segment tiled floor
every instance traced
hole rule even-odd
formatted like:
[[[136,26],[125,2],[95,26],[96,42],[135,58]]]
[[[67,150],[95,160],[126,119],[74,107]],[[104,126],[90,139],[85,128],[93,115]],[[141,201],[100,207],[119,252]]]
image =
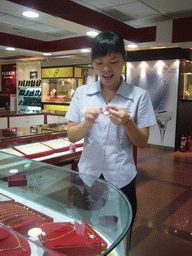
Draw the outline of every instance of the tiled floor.
[[[187,256],[192,256],[192,152],[188,153],[184,153],[160,150],[152,148],[138,149],[138,166],[137,189],[138,210],[135,222],[133,228],[131,248],[128,256],[178,256],[182,255]]]

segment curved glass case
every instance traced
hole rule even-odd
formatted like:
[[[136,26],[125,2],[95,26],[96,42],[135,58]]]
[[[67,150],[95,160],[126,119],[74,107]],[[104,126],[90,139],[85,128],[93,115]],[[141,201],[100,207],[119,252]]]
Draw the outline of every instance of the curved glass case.
[[[28,242],[22,242],[28,248],[25,255],[63,255],[72,256],[76,255],[81,256],[95,255],[128,256],[127,249],[129,241],[129,230],[132,218],[132,212],[130,204],[124,194],[112,185],[102,180],[75,172],[66,169],[1,152],[0,159],[0,230],[5,229],[12,234],[12,238],[15,239],[15,244],[10,241],[8,248],[2,242],[3,240],[0,234],[0,256],[2,248],[5,251],[18,246],[20,237]],[[9,255],[20,255],[15,248],[14,253]]]

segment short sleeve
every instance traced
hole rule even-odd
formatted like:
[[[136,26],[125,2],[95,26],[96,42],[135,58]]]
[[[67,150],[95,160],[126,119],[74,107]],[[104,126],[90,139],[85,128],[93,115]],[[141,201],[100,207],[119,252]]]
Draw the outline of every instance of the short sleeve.
[[[80,123],[80,110],[79,105],[80,107],[79,96],[79,92],[78,87],[77,89],[70,104],[66,114],[65,117],[67,119],[70,121],[77,123]]]
[[[139,128],[143,128],[152,126],[157,124],[156,117],[155,115],[153,106],[149,95],[147,91],[145,91],[141,96],[138,107],[137,124]]]

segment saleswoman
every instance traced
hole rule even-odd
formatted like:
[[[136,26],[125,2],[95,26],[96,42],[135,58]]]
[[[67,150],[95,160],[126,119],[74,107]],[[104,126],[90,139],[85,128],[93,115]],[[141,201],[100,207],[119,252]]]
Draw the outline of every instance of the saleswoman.
[[[73,143],[84,138],[84,147],[78,167],[80,172],[103,178],[114,185],[125,193],[131,203],[133,211],[133,221],[136,214],[136,203],[135,178],[137,173],[133,157],[133,145],[140,147],[146,147],[149,136],[149,127],[156,124],[156,119],[151,101],[147,91],[138,87],[127,84],[121,77],[122,70],[125,63],[125,53],[124,42],[122,36],[111,31],[106,31],[101,33],[94,39],[92,49],[92,60],[94,69],[100,80],[92,84],[83,85],[77,89],[67,112],[66,117],[69,121],[68,131],[68,138]]]

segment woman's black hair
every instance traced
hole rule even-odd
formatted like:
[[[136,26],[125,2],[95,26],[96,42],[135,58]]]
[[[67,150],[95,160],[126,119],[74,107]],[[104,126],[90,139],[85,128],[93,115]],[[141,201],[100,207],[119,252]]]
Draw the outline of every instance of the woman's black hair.
[[[99,57],[103,57],[113,52],[116,53],[120,53],[123,57],[125,60],[125,51],[123,38],[119,33],[111,31],[105,31],[103,32],[102,32],[95,37],[92,46],[92,53],[91,58],[92,56],[92,61]]]

